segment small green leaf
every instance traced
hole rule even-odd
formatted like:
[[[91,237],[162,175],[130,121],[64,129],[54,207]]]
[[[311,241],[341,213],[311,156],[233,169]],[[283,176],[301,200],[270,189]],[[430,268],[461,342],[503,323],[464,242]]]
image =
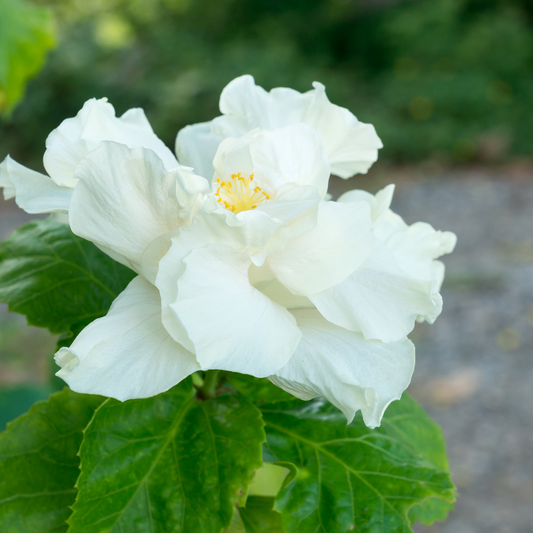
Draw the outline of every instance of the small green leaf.
[[[9,303],[9,310],[26,315],[29,324],[47,328],[53,333],[70,334],[70,343],[79,331],[93,320],[106,314],[112,302],[135,275],[132,271],[111,259],[92,244],[74,235],[67,226],[49,218],[31,222],[16,230],[9,239],[0,244],[0,302]]]
[[[147,399],[123,402],[109,400],[99,409],[85,433],[85,438],[80,451],[82,473],[78,481],[78,494],[69,523],[69,533],[102,533],[171,531],[175,533],[219,533],[230,525],[236,506],[244,505],[248,486],[256,469],[261,466],[261,445],[265,438],[260,411],[244,397],[228,395],[202,401],[196,398],[191,379],[187,379],[166,393]]]
[[[367,429],[359,415],[348,427],[344,416],[336,409],[321,399],[306,403],[296,401],[262,407],[267,436],[266,453],[269,461],[284,461],[294,463],[298,469],[297,477],[280,491],[274,509],[281,512],[283,524],[288,533],[365,531],[371,533],[406,533],[411,531],[408,515],[410,508],[427,500],[437,498],[450,504],[455,498],[455,490],[448,473],[441,430],[408,395],[404,395],[401,401],[393,403],[388,409],[380,428],[373,430]],[[423,506],[424,513],[431,512],[429,507]]]
[[[102,401],[101,397],[77,394],[66,389],[51,396],[48,401],[35,404],[28,413],[8,425],[8,429],[0,435],[0,532],[5,533],[34,533],[65,532],[67,528],[66,522],[76,495],[75,483],[79,473],[79,458],[77,454],[83,435],[83,430],[89,422],[96,408]]]
[[[0,0],[0,111],[10,111],[23,94],[26,82],[39,71],[48,50],[55,45],[55,27],[52,12],[48,9],[36,6],[22,0]]]
[[[228,372],[227,371],[226,376],[228,383],[242,394],[254,400],[259,405],[266,403],[272,403],[282,401],[287,401],[294,400],[294,397],[275,385],[265,378],[257,378],[250,375]]]
[[[251,496],[276,497],[282,487],[288,484],[287,479],[289,476],[291,481],[296,473],[290,471],[293,465],[281,466],[277,464],[268,462],[263,464],[260,468],[256,470],[252,483],[250,484],[248,494]]]
[[[274,498],[261,497],[257,496],[253,496],[248,498],[245,508],[240,508],[239,511],[246,533],[285,533],[281,520],[281,514],[273,510]]]

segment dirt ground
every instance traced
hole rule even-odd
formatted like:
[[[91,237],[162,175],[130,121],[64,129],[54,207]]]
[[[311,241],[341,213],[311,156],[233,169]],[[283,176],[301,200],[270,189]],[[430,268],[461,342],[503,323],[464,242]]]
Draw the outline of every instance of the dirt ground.
[[[533,529],[533,184],[533,174],[514,176],[489,174],[483,171],[455,172],[422,179],[400,179],[392,207],[410,223],[420,220],[429,222],[437,229],[454,231],[458,237],[457,251],[444,259],[448,273],[443,289],[444,311],[435,324],[418,326],[412,336],[417,346],[417,365],[410,392],[443,428],[446,438],[453,477],[459,489],[459,499],[448,520],[430,527],[417,526],[418,533],[530,533]],[[53,339],[44,332],[35,329],[27,330],[23,320],[11,317],[0,308],[0,384],[42,380],[47,375],[46,358],[53,345]],[[13,229],[25,221],[27,217],[10,202],[0,203],[0,238],[6,238]],[[365,186],[366,180],[346,182],[337,179],[332,183],[334,194],[343,189]],[[375,191],[379,182],[386,182],[387,177],[379,176],[370,188]]]

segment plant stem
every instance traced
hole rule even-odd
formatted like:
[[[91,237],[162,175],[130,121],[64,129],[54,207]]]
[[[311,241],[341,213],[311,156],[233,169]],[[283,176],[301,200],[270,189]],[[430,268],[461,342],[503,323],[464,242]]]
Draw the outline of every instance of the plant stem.
[[[210,398],[215,395],[216,389],[219,383],[220,371],[218,370],[211,370],[207,371],[204,379],[204,383],[201,389],[201,391],[206,397]]]

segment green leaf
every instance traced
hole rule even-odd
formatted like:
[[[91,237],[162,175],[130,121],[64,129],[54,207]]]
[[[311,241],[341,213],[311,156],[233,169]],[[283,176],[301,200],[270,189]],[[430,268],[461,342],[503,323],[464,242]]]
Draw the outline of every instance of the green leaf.
[[[5,533],[34,533],[65,532],[67,528],[66,522],[76,495],[75,483],[79,473],[79,458],[77,454],[83,435],[83,430],[89,422],[96,408],[102,401],[101,397],[77,394],[66,389],[51,396],[48,401],[35,404],[26,415],[9,424],[7,431],[0,434],[0,532]]]
[[[448,473],[441,430],[407,394],[401,400],[390,405],[380,428],[373,430],[367,429],[359,415],[348,427],[344,417],[337,409],[320,399],[307,403],[296,401],[262,407],[267,437],[265,460],[292,462],[299,469],[296,478],[280,491],[275,506],[282,514],[282,521],[288,533],[365,531],[375,533],[406,533],[411,531],[408,513],[410,508],[427,500],[436,498],[451,503],[455,498],[455,490]],[[424,513],[431,512],[430,506],[420,507]]]
[[[68,334],[70,342],[80,330],[93,320],[106,314],[112,302],[135,275],[132,271],[114,261],[92,244],[74,235],[67,226],[49,218],[31,222],[16,230],[9,239],[0,244],[0,301],[8,303],[10,310],[26,315],[29,324],[47,328],[53,333]]]
[[[227,529],[224,530],[224,533],[247,533],[245,529],[244,524],[240,515],[239,512],[235,512],[233,516],[232,521],[230,525]]]
[[[26,82],[31,77],[39,71],[48,50],[55,45],[55,27],[52,12],[48,9],[42,8],[22,0],[0,0],[0,111],[10,111],[23,94]]]
[[[129,532],[218,533],[230,525],[236,506],[244,505],[248,486],[255,470],[261,466],[261,445],[265,438],[260,411],[243,396],[221,396],[204,401],[197,399],[191,380],[187,379],[166,393],[147,399],[122,402],[109,400],[99,409],[85,433],[85,438],[80,451],[82,473],[78,481],[79,494],[73,507],[69,533],[110,533]]]
[[[436,521],[441,521],[445,520],[448,514],[453,508],[453,504],[436,498],[431,498],[421,503],[412,507],[409,512],[409,519],[412,525],[417,521],[418,521],[426,525],[431,525]]]
[[[285,533],[281,520],[281,514],[273,510],[274,498],[254,496],[248,498],[245,508],[239,508],[239,513],[245,528],[246,533]]]
[[[420,424],[416,417],[408,416],[416,403],[407,394],[402,402],[394,402],[390,408],[399,420],[402,415],[408,415],[402,419],[402,424],[391,424],[387,416],[383,424],[388,425],[390,433],[411,447],[412,451],[422,454],[437,470],[448,471],[449,467],[446,452],[445,442],[439,427],[434,423]],[[437,498],[430,498],[413,506],[409,511],[409,519],[412,524],[418,521],[429,526],[437,520],[443,521],[453,508],[453,503]],[[427,443],[424,447],[422,443]],[[410,402],[406,401],[408,397]],[[417,406],[421,412],[421,408]]]
[[[229,384],[243,395],[252,399],[259,405],[267,403],[272,403],[282,401],[289,401],[294,400],[294,397],[275,385],[265,378],[257,378],[250,375],[228,372],[226,372],[226,378]]]

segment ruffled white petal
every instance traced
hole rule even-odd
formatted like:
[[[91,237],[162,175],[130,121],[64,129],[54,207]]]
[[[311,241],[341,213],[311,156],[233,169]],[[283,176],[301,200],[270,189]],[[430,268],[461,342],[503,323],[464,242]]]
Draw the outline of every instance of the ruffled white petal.
[[[56,355],[56,361],[61,368],[57,373],[75,392],[109,396],[122,401],[134,398],[146,398],[166,391],[199,368],[194,355],[173,340],[161,323],[161,307],[158,290],[140,276],[135,278],[114,302],[106,316],[96,320],[84,329],[69,348],[61,348]]]
[[[69,188],[59,186],[49,177],[21,165],[8,156],[0,165],[0,187],[4,187],[4,196],[6,200],[14,197],[17,204],[20,208],[31,214],[69,211],[68,210],[73,190]]]
[[[392,252],[401,264],[404,269],[414,276],[427,279],[433,279],[433,260],[441,256],[452,252],[457,240],[456,235],[451,232],[436,231],[430,224],[419,222],[401,227],[394,214],[390,212],[385,215],[384,220],[379,223],[376,229],[376,233]]]
[[[246,75],[235,79],[221,92],[220,109],[224,116],[212,120],[212,131],[223,137],[237,137],[258,127],[264,130],[278,128],[289,124],[304,123],[315,129],[324,144],[331,166],[331,172],[346,179],[356,173],[366,173],[368,169],[377,158],[377,153],[382,144],[372,125],[360,123],[351,112],[328,101],[323,84],[315,82],[313,90],[302,94],[291,89],[281,88],[274,89],[269,93],[256,85],[252,76]]]
[[[142,274],[152,276],[156,285],[160,290],[162,301],[162,319],[165,326],[175,340],[193,350],[193,346],[181,321],[171,307],[177,299],[178,291],[178,281],[185,271],[186,266],[184,260],[193,250],[200,249],[215,244],[221,244],[231,247],[234,251],[246,253],[254,264],[262,264],[266,255],[283,247],[287,241],[288,228],[260,211],[241,212],[236,216],[231,213],[209,213],[199,211],[194,221],[189,225],[158,239],[151,243],[143,254],[142,263]]]
[[[317,207],[318,213],[315,226],[309,225],[306,229],[302,223],[311,218],[314,210],[310,210],[289,224],[289,241],[284,250],[267,257],[267,262],[274,275],[294,294],[308,296],[321,292],[340,283],[364,262],[371,252],[374,240],[368,204],[364,202],[350,203],[321,202]]]
[[[288,362],[302,336],[294,318],[286,309],[273,302],[250,284],[247,274],[251,264],[250,256],[223,245],[212,245],[206,248],[193,250],[184,260],[186,267],[184,274],[178,279],[178,297],[171,306],[183,324],[194,346],[197,359],[203,369],[220,369],[249,374],[258,377],[265,377],[274,373]]]
[[[337,201],[340,202],[353,202],[364,201],[370,204],[372,220],[374,222],[378,221],[389,208],[391,203],[395,188],[395,184],[390,184],[374,195],[362,190],[355,190],[349,191],[340,196]]]
[[[201,192],[208,186],[206,180],[185,170],[185,176],[180,168],[167,172],[161,160],[153,151],[142,148],[130,149],[124,145],[105,141],[82,160],[76,168],[75,177],[80,180],[73,193],[70,211],[70,224],[74,233],[92,242],[121,262],[140,272],[142,253],[150,242],[189,221],[191,217],[191,205],[184,205],[181,201],[201,202]]]
[[[233,80],[223,89],[220,99],[220,110],[224,115],[213,120],[213,130],[224,136],[239,136],[257,127],[264,129],[272,129],[300,122],[312,99],[311,92],[302,94],[290,88],[276,88],[269,93],[261,87],[255,85],[254,77],[248,75],[243,75]]]
[[[224,138],[211,131],[211,122],[207,122],[184,127],[178,132],[175,148],[179,163],[194,168],[195,173],[206,178],[210,181],[214,173],[213,161],[219,145]]]
[[[46,141],[46,151],[44,155],[44,165],[51,178],[59,185],[73,188],[78,181],[74,176],[74,169],[80,160],[103,141],[112,141],[126,145],[131,148],[142,147],[153,150],[163,162],[166,169],[170,170],[178,166],[177,160],[170,149],[155,135],[142,109],[132,109],[128,111],[120,118],[116,118],[114,108],[105,98],[98,100],[93,98],[87,101],[76,117],[64,120],[58,128],[51,132]]]
[[[442,310],[442,299],[439,292],[444,276],[444,265],[434,259],[453,250],[457,239],[453,233],[436,231],[428,224],[419,222],[409,226],[400,217],[389,209],[394,187],[389,185],[374,196],[363,191],[351,191],[341,196],[340,202],[367,202],[371,207],[375,234],[379,243],[370,261],[338,288],[314,297],[313,301],[329,320],[354,331],[363,331],[368,338],[377,338],[385,341],[399,339],[412,329],[415,320],[433,322]],[[350,304],[341,303],[348,299],[348,295],[366,303],[367,309],[360,308],[355,301]],[[384,309],[381,313],[371,302],[373,290],[377,298],[373,301]],[[388,332],[379,326],[380,317],[388,323]],[[335,310],[335,301],[342,307]],[[373,327],[370,320],[375,320]]]
[[[299,185],[316,187],[322,199],[326,195],[330,173],[330,167],[327,156],[320,138],[313,129],[303,124],[294,124],[259,134],[251,143],[250,150],[255,175],[272,191],[277,191],[284,185],[291,183]]]
[[[215,172],[212,177],[227,180],[231,175],[239,173],[243,176],[248,176],[254,173],[254,167],[252,158],[250,152],[250,145],[261,133],[259,130],[255,129],[238,138],[229,137],[224,139],[220,144],[215,155],[213,162]]]
[[[263,203],[258,206],[256,210],[267,214],[272,218],[287,223],[303,214],[304,212],[320,203],[321,199],[320,195],[316,187],[310,186],[302,186],[290,183],[280,188],[276,193],[275,200]]]
[[[373,251],[367,260],[341,283],[322,292],[309,297],[327,320],[346,329],[362,333],[366,339],[373,339],[385,342],[392,342],[403,338],[412,330],[417,316],[430,317],[437,316],[442,308],[442,300],[434,288],[434,281],[415,277],[403,269],[392,253],[383,243],[376,241]]]
[[[398,400],[409,384],[414,369],[415,357],[414,345],[406,338],[389,344],[365,340],[362,336],[330,324],[315,310],[294,310],[293,313],[302,332],[302,338],[294,354],[288,363],[274,375],[270,377],[271,381],[283,389],[299,398],[306,400],[319,396],[325,397],[344,413],[349,424],[357,411],[361,410],[366,426],[372,428],[379,426],[386,407],[394,400]]]
[[[372,125],[359,122],[355,116],[346,109],[330,103],[326,95],[324,85],[314,81],[314,97],[305,114],[302,121],[317,130],[325,146],[331,163],[332,173],[346,179],[358,173],[366,173],[370,167],[377,159],[379,149],[383,146]]]

